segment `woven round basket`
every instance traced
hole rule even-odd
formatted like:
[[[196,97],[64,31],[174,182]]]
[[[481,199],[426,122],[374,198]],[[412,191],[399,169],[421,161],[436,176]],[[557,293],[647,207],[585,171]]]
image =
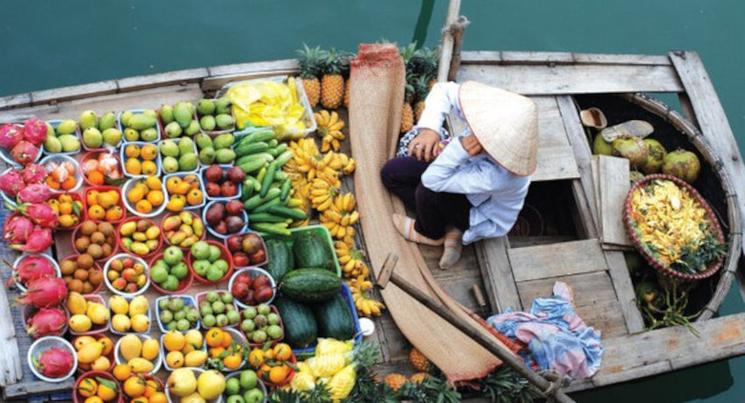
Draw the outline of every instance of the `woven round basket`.
[[[674,176],[662,174],[652,174],[645,177],[634,184],[628,192],[624,205],[624,225],[629,236],[636,249],[641,253],[651,266],[663,274],[685,281],[693,281],[702,280],[713,275],[722,267],[723,257],[709,264],[705,271],[695,274],[682,273],[668,266],[663,265],[653,254],[651,250],[640,240],[634,227],[635,222],[631,216],[632,208],[632,194],[638,189],[645,186],[650,182],[657,179],[672,181],[678,186],[686,190],[704,209],[707,217],[711,223],[710,229],[718,241],[723,243],[725,242],[724,235],[717,218],[706,200],[700,195],[696,189],[684,181]]]

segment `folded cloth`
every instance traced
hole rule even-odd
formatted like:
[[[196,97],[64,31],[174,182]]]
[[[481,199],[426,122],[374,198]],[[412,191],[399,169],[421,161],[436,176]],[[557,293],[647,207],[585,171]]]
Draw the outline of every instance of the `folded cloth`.
[[[556,282],[553,288],[553,298],[537,298],[533,302],[529,313],[510,311],[489,317],[486,321],[501,333],[526,345],[528,349],[528,354],[523,355],[527,365],[546,370],[552,370],[562,375],[577,379],[592,377],[600,367],[604,349],[602,345],[600,332],[589,326],[576,314],[573,305],[573,291],[566,283]]]

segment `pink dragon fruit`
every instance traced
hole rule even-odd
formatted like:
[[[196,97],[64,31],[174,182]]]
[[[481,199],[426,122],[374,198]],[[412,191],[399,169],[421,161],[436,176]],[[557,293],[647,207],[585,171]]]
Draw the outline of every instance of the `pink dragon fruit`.
[[[9,150],[11,149],[23,139],[23,131],[21,126],[14,124],[5,124],[0,126],[0,147]]]
[[[49,259],[43,256],[37,255],[30,255],[23,258],[14,269],[12,277],[8,281],[9,285],[16,283],[26,285],[37,279],[45,277],[54,277],[58,274]]]
[[[67,296],[68,290],[64,279],[57,277],[43,277],[33,281],[29,284],[26,292],[16,300],[18,304],[31,305],[37,308],[49,308],[60,304]]]
[[[26,329],[28,334],[33,338],[37,338],[50,335],[59,335],[66,325],[67,318],[63,310],[59,308],[43,308],[39,310],[26,320]]]
[[[73,366],[73,355],[68,349],[61,347],[51,347],[40,354],[38,358],[33,359],[34,365],[39,372],[46,377],[55,379],[65,377],[71,370]]]
[[[41,203],[21,203],[14,207],[7,205],[5,206],[10,210],[19,212],[30,219],[33,223],[45,228],[49,228],[54,229],[58,223],[58,218],[55,212],[49,205]]]
[[[52,229],[36,226],[27,239],[26,243],[22,244],[11,244],[10,247],[17,250],[30,253],[40,253],[46,250],[53,244]]]
[[[34,161],[40,152],[40,148],[25,140],[20,140],[11,150],[11,156],[13,160],[22,165],[26,165]]]
[[[34,224],[30,219],[20,214],[16,213],[9,216],[6,220],[4,227],[4,239],[12,244],[21,244],[26,242],[34,229]]]
[[[26,184],[35,184],[44,182],[48,174],[47,170],[41,165],[32,163],[26,166],[21,172],[23,180]]]
[[[7,196],[11,197],[15,197],[22,189],[25,185],[22,175],[19,171],[15,169],[11,169],[5,173],[0,176],[0,191],[4,192]]]
[[[48,129],[46,123],[40,119],[32,118],[24,122],[23,131],[23,136],[25,140],[35,145],[41,145],[45,141]]]
[[[22,203],[42,203],[48,200],[52,196],[52,192],[47,185],[38,183],[29,185],[22,189],[18,194],[18,200]]]

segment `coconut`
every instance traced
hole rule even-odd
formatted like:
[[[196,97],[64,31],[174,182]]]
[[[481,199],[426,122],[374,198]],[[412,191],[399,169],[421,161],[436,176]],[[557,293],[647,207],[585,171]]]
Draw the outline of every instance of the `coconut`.
[[[613,155],[623,157],[628,159],[631,167],[639,167],[647,160],[648,154],[647,146],[642,139],[635,137],[627,137],[625,138],[617,138],[612,143]]]
[[[635,183],[644,178],[644,174],[640,172],[635,170],[631,170],[629,176],[632,187]]]
[[[700,172],[700,162],[697,156],[692,152],[680,149],[669,153],[665,156],[662,168],[663,173],[677,177],[689,183],[693,183],[697,179]]]
[[[611,144],[604,140],[602,136],[598,134],[595,137],[593,144],[593,154],[598,155],[612,155],[612,148]]]
[[[648,155],[646,161],[638,167],[643,173],[647,175],[660,172],[667,152],[662,144],[656,140],[649,138],[643,140],[647,147],[648,151]]]

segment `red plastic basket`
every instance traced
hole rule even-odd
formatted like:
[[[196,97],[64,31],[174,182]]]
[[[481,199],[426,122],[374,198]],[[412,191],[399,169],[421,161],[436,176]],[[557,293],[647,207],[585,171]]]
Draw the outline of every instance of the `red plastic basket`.
[[[221,283],[229,279],[233,272],[233,267],[232,258],[229,252],[225,246],[221,243],[216,241],[208,240],[204,242],[206,242],[211,245],[217,246],[221,251],[221,258],[227,261],[228,265],[228,268],[225,274],[218,281],[212,282],[196,273],[193,268],[193,263],[194,259],[190,250],[187,255],[187,264],[189,269],[192,273],[196,281],[205,284],[216,284]]]
[[[168,241],[166,236],[166,232],[162,226],[166,219],[172,216],[180,214],[180,213],[170,212],[163,216],[160,222],[161,235],[164,241],[168,246],[172,246]],[[201,220],[200,215],[191,211],[185,211],[192,215],[193,218],[197,218]],[[201,235],[200,240],[204,240],[206,237],[207,231],[205,227],[202,232],[202,237]],[[181,247],[182,250],[187,251],[189,250],[189,247]],[[204,228],[204,222],[203,225]]]
[[[125,247],[122,241],[120,230],[123,225],[129,222],[144,220],[148,222],[152,225],[160,229],[160,225],[151,219],[141,217],[131,216],[120,222],[116,229],[117,234],[118,250],[127,253],[137,256],[145,260],[150,258],[161,251],[163,245],[163,241],[162,230],[161,230],[157,240],[158,240],[158,244],[156,248],[149,253],[145,255],[139,255],[126,248]]]
[[[93,377],[95,381],[95,377],[105,378],[115,383],[117,387],[116,389],[117,395],[116,399],[108,402],[123,403],[123,395],[121,385],[110,373],[102,371],[88,371],[78,377],[74,385],[73,390],[73,403],[83,403],[86,399],[85,397],[81,396],[79,392],[78,392],[80,384],[84,379]]]
[[[655,257],[650,249],[640,240],[634,227],[635,222],[632,216],[632,195],[636,190],[645,186],[650,182],[654,180],[668,180],[673,182],[678,186],[686,190],[704,209],[707,217],[711,223],[711,229],[716,239],[725,244],[724,235],[716,215],[712,210],[707,201],[698,193],[696,189],[686,182],[674,176],[662,174],[653,174],[646,176],[634,184],[629,191],[625,200],[623,216],[625,229],[635,247],[651,266],[661,273],[674,278],[685,281],[690,281],[701,280],[712,276],[721,268],[724,259],[722,258],[710,263],[705,271],[695,274],[682,273],[674,269],[664,265]]]
[[[89,151],[82,155],[80,159],[81,172],[82,172],[82,168],[85,162],[90,159],[97,158],[99,154],[106,152],[109,150],[102,149],[98,149],[98,151]],[[119,159],[118,153],[115,152],[111,154],[117,161],[117,168],[120,172],[123,179],[124,177],[123,172],[121,172],[121,163]],[[88,179],[87,174],[83,173],[84,184],[88,187],[92,187],[101,186],[103,185],[98,185],[91,183]]]
[[[104,280],[102,278],[102,281],[88,294],[94,294],[99,292],[102,288],[104,284]],[[60,260],[60,264],[61,266],[61,262],[70,259],[75,259],[75,261],[80,254],[79,253],[75,253],[70,255],[69,255]],[[101,273],[103,277],[103,271],[100,264],[96,261],[94,259],[94,262],[93,267],[97,270],[101,272]],[[64,278],[64,273],[63,276]]]
[[[113,345],[111,351],[104,356],[110,361],[110,365],[105,372],[110,373],[116,365],[114,351],[114,347],[116,343],[117,339],[109,334],[101,333],[90,335],[97,340],[107,337],[112,341]],[[84,373],[90,371],[90,364],[86,364],[78,363],[78,367],[76,373],[79,375]],[[71,343],[76,339],[72,338]]]
[[[166,290],[160,287],[156,282],[151,279],[151,286],[155,289],[160,293],[164,295],[171,295],[182,294],[185,290],[189,289],[193,282],[194,274],[191,269],[190,265],[188,263],[188,259],[186,259],[189,270],[187,275],[184,279],[180,280],[179,285],[177,289],[172,291]],[[152,257],[148,263],[151,271],[156,261],[163,257],[163,253],[162,250]]]
[[[117,228],[115,223],[111,223],[114,227],[113,242],[111,255],[103,256],[100,258],[94,260],[97,262],[105,262],[110,257],[115,255],[119,249],[119,237]],[[71,238],[72,246],[72,250],[77,250],[75,247],[75,242],[78,238],[80,228],[80,224],[73,230]],[[79,252],[75,254],[80,254]]]
[[[78,227],[80,222],[87,220],[87,211],[85,207],[85,204],[80,194],[76,192],[65,192],[53,194],[49,200],[55,199],[59,199],[62,195],[69,195],[75,201],[81,201],[81,210],[78,224],[71,227],[63,227],[58,223],[56,227],[55,226],[55,231],[74,231]]]

